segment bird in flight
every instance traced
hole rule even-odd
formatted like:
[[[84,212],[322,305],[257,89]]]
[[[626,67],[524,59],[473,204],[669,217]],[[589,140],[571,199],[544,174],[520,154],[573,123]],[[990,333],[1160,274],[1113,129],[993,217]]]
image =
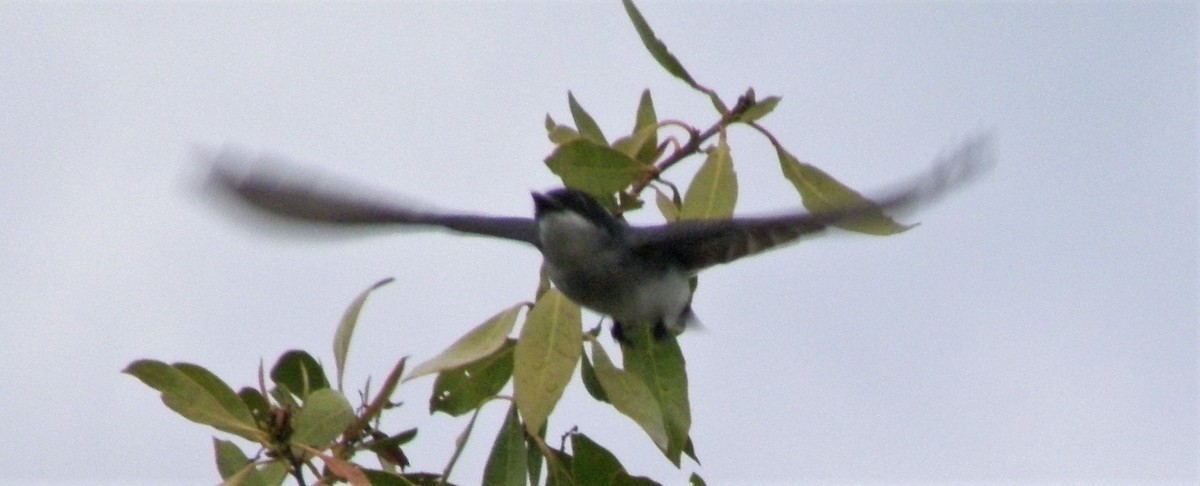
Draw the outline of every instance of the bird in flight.
[[[691,309],[691,278],[704,269],[769,250],[877,212],[906,210],[931,201],[964,184],[988,164],[988,138],[978,137],[967,141],[936,162],[931,170],[867,203],[821,211],[715,220],[686,220],[651,226],[632,226],[602,207],[594,198],[581,191],[565,188],[533,193],[533,217],[503,217],[441,211],[320,186],[281,165],[224,152],[211,158],[209,186],[251,207],[279,217],[308,223],[352,227],[429,227],[510,240],[529,245],[541,252],[550,282],[574,302],[612,319],[612,335],[617,341],[628,344],[628,326],[650,326],[658,339],[678,334],[697,320]]]

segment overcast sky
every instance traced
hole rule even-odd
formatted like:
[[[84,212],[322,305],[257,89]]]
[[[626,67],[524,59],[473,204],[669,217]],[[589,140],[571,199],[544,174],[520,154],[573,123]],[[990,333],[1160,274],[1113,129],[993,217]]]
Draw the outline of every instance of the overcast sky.
[[[672,468],[635,425],[571,384],[549,429],[555,437],[574,425],[611,449],[634,472],[678,484],[694,469],[714,484],[884,481],[1148,482],[1197,480],[1198,422],[1197,8],[1187,3],[1020,4],[646,3],[643,14],[694,76],[731,100],[748,87],[784,98],[765,123],[795,154],[865,192],[918,173],[941,151],[977,132],[992,131],[998,166],[978,183],[907,219],[923,223],[906,234],[885,238],[845,235],[810,241],[705,273],[693,305],[707,328],[681,337],[690,375],[695,447],[704,465]],[[192,150],[227,147],[291,157],[304,166],[435,205],[509,215],[530,214],[529,191],[556,185],[541,161],[552,150],[541,126],[546,113],[566,121],[569,89],[611,135],[629,130],[640,90],[652,90],[660,116],[706,125],[714,120],[708,101],[662,71],[644,51],[619,4],[417,4],[321,5],[172,3],[2,3],[0,9],[0,342],[0,434],[8,445],[0,467],[13,482],[215,483],[209,428],[187,422],[163,407],[156,393],[119,370],[136,358],[196,362],[238,386],[254,383],[256,366],[290,348],[308,349],[329,364],[331,334],[344,308],[359,291],[385,276],[398,278],[368,301],[350,357],[348,383],[381,378],[402,354],[422,361],[495,312],[533,296],[538,254],[516,244],[435,233],[310,240],[267,236],[235,221],[193,191],[199,172]],[[740,182],[739,215],[799,208],[767,142],[739,128],[729,134]],[[441,471],[466,420],[426,414],[431,378],[402,387],[390,429],[421,427],[409,454],[418,470]],[[452,480],[475,483],[506,406],[488,405]],[[667,176],[685,183],[699,159]]]

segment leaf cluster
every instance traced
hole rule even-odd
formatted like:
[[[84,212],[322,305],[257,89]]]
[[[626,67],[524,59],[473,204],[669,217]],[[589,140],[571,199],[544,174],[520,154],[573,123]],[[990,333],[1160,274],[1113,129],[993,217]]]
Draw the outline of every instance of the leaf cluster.
[[[226,484],[278,485],[289,476],[302,485],[312,478],[323,484],[342,480],[355,484],[446,484],[484,406],[495,401],[508,402],[506,418],[493,443],[484,473],[484,484],[539,484],[544,472],[545,484],[657,484],[628,472],[613,453],[573,428],[556,448],[546,444],[548,421],[576,369],[588,394],[633,421],[676,468],[685,454],[698,462],[690,436],[691,414],[684,356],[675,337],[654,338],[648,326],[635,326],[620,347],[622,366],[617,365],[599,338],[599,327],[584,333],[580,307],[553,288],[543,273],[532,302],[519,303],[497,312],[438,354],[405,372],[406,358],[400,359],[377,391],[361,390],[357,408],[343,394],[343,372],[357,320],[369,293],[390,281],[386,279],[365,290],[350,304],[334,336],[335,378],[331,384],[320,362],[304,351],[288,351],[276,361],[267,378],[260,365],[258,385],[235,391],[208,370],[193,364],[140,360],[124,370],[161,393],[164,404],[183,417],[254,443],[258,450],[250,456],[230,440],[213,439],[218,470]],[[760,98],[749,88],[731,104],[697,81],[657,36],[631,0],[623,0],[624,9],[650,55],[670,74],[706,97],[716,111],[715,121],[699,127],[676,120],[659,120],[649,91],[642,92],[629,133],[611,139],[571,92],[567,100],[573,127],[545,116],[546,134],[555,147],[543,162],[566,186],[589,193],[617,215],[643,207],[642,191],[652,188],[657,208],[666,221],[731,218],[738,198],[738,182],[726,129],[735,124],[747,125],[763,135],[776,151],[782,175],[795,187],[803,203],[812,213],[871,205],[863,196],[789,153],[759,122],[779,105],[779,96]],[[446,466],[439,472],[406,472],[407,460],[401,447],[415,438],[416,428],[390,433],[379,429],[381,413],[396,406],[389,397],[404,382],[435,375],[428,412],[470,417]],[[848,230],[888,235],[907,229],[877,210],[840,224]],[[661,176],[692,156],[704,156],[689,185],[682,191]],[[382,467],[368,468],[355,461],[359,454],[376,456]],[[692,484],[704,484],[698,475],[692,475]]]

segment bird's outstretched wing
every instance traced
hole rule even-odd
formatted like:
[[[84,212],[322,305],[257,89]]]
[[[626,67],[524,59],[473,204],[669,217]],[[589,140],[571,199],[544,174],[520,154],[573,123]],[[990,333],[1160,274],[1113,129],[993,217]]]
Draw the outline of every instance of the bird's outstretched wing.
[[[930,171],[903,185],[871,203],[832,209],[818,213],[784,215],[767,217],[736,218],[724,220],[700,220],[684,221],[649,227],[630,227],[627,236],[633,252],[646,257],[670,259],[680,263],[686,271],[694,273],[714,265],[721,264],[772,249],[822,231],[828,227],[849,223],[856,219],[878,215],[883,211],[908,210],[936,199],[971,180],[991,163],[989,140],[985,135],[966,141],[945,157],[938,160]]]
[[[296,177],[288,174],[289,169],[277,163],[258,163],[227,154],[222,154],[209,160],[211,168],[207,185],[209,190],[232,196],[242,203],[275,216],[306,223],[363,227],[369,226],[401,225],[439,227],[463,233],[498,237],[538,245],[536,223],[531,217],[496,217],[451,213],[418,208],[413,206],[319,186],[306,177]],[[247,171],[246,165],[255,166]]]

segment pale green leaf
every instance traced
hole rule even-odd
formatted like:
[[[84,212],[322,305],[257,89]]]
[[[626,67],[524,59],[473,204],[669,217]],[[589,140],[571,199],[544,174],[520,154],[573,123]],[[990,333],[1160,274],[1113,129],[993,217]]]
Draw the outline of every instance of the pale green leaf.
[[[646,140],[642,145],[640,151],[634,155],[635,159],[645,164],[651,164],[657,159],[658,153],[658,141],[657,136],[658,120],[650,92],[647,88],[643,92],[639,101],[633,134],[637,134],[650,127],[656,127],[651,133],[651,137]]]
[[[374,290],[395,280],[389,277],[379,281],[358,295],[344,313],[343,317],[336,330],[333,344],[337,389],[341,392],[346,360],[349,349],[350,342],[362,308],[369,294]]]
[[[514,326],[520,311],[526,304],[517,304],[496,314],[464,335],[436,356],[415,367],[404,380],[405,382],[429,374],[460,367],[492,354],[503,345]]]
[[[678,205],[658,187],[654,187],[656,205],[659,210],[667,222],[674,222],[679,220],[680,216],[680,209]]]
[[[608,142],[597,123],[577,101],[569,90],[568,95],[569,108],[580,135],[600,145],[608,145]]]
[[[654,395],[644,381],[638,376],[617,368],[597,341],[593,341],[591,346],[596,376],[613,406],[620,412],[630,418],[642,428],[656,445],[665,452],[669,447],[669,437],[665,425],[662,411]]]
[[[514,375],[514,398],[528,431],[533,435],[542,427],[568,384],[581,352],[582,327],[580,307],[553,288],[545,294],[528,313],[515,350]]]
[[[901,225],[885,214],[869,200],[810,164],[803,163],[784,150],[777,148],[777,153],[784,176],[792,183],[801,196],[803,204],[813,214],[835,213],[855,208],[869,208],[861,211],[856,209],[857,215],[838,222],[834,225],[846,230],[876,235],[888,235],[905,231],[916,225]]]
[[[558,145],[577,138],[582,137],[576,130],[568,126],[556,123],[548,113],[545,118],[545,126],[548,138],[552,143]]]
[[[174,368],[184,373],[193,381],[203,387],[212,397],[218,401],[225,410],[239,422],[250,424],[255,423],[252,413],[246,404],[236,392],[218,377],[206,369],[197,365],[189,363],[175,363]]]
[[[675,338],[656,339],[651,336],[649,326],[635,326],[632,333],[627,331],[627,337],[636,334],[632,339],[635,345],[631,346],[622,345],[626,371],[639,377],[647,386],[661,408],[663,419],[668,435],[668,447],[664,452],[669,460],[678,467],[682,452],[688,440],[691,421],[687,379],[683,355]]]
[[[782,99],[778,96],[770,96],[766,98],[758,101],[753,105],[744,111],[737,121],[749,123],[758,120],[771,113]]]
[[[729,148],[723,134],[719,138],[718,144],[709,154],[686,191],[680,213],[680,220],[711,219],[727,219],[732,217],[737,199],[737,180]]]
[[[512,376],[514,363],[513,354],[516,340],[509,339],[504,342],[501,347],[490,355],[458,368],[445,370],[439,373],[434,385],[429,407],[430,413],[439,411],[454,416],[459,416],[478,408],[498,394],[504,387]]]
[[[301,409],[296,415],[293,421],[293,432],[290,438],[291,442],[321,449],[338,437],[355,419],[353,408],[343,396],[334,390],[325,388],[310,393]]]
[[[598,198],[607,198],[639,179],[646,170],[645,166],[624,153],[604,145],[599,145],[587,139],[581,138],[562,144],[544,161],[555,175],[559,176],[567,187],[583,191]]]
[[[217,468],[222,479],[227,480],[235,476],[242,475],[241,484],[247,486],[264,486],[249,458],[233,442],[214,438],[213,443]]]
[[[516,486],[525,486],[527,475],[526,448],[524,435],[520,422],[515,404],[510,407],[506,418],[497,435],[486,463],[483,475],[483,484],[489,486],[503,486],[507,485]]]
[[[160,392],[163,402],[172,410],[191,421],[210,426],[226,432],[232,433],[251,441],[260,442],[267,440],[264,432],[257,429],[253,420],[248,418],[249,412],[244,416],[235,415],[225,408],[225,404],[208,389],[183,371],[175,367],[159,361],[149,360],[140,360],[130,364],[124,371]]]

